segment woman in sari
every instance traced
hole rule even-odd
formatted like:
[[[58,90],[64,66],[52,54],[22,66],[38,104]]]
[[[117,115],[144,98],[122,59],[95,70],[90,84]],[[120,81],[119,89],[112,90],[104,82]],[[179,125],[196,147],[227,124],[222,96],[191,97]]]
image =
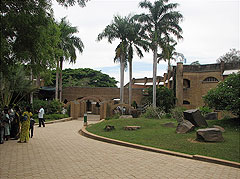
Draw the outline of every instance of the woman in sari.
[[[17,142],[21,143],[23,142],[27,143],[29,140],[29,131],[30,123],[30,119],[32,115],[31,110],[30,112],[30,107],[26,107],[26,111],[23,113],[21,118],[22,118],[21,132],[20,135],[20,141]]]

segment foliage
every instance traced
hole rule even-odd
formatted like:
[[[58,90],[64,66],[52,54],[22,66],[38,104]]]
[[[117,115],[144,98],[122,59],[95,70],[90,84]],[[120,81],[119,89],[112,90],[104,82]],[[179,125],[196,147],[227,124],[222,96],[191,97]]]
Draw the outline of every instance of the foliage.
[[[195,61],[190,64],[191,65],[201,65],[199,61]]]
[[[181,107],[176,107],[172,109],[171,108],[171,113],[173,118],[176,119],[177,122],[179,123],[183,121],[184,117],[183,112],[187,109],[185,109]]]
[[[17,104],[21,99],[35,89],[33,87],[31,84],[31,82],[30,80],[26,78],[26,74],[23,65],[19,65],[17,66],[13,66],[9,67],[9,71],[8,74],[2,74],[4,73],[0,72],[0,107],[7,106],[9,106],[9,104]]]
[[[78,69],[65,69],[62,71],[63,81],[63,87],[77,86],[82,87],[116,87],[117,82],[114,77],[109,77],[109,75],[105,74],[104,74],[100,71],[95,70],[88,68],[80,68]],[[57,71],[53,71],[51,76],[55,76],[56,72]],[[55,80],[54,83],[55,85]]]
[[[169,128],[162,125],[169,122],[173,122],[177,126],[177,122],[171,119],[166,119],[158,120],[152,119],[135,118],[131,119],[120,119],[110,120],[88,126],[87,130],[92,133],[109,138],[141,145],[153,147],[178,152],[184,153],[192,155],[201,155],[205,156],[218,158],[233,161],[240,162],[239,153],[240,142],[239,129],[240,129],[239,120],[217,120],[209,121],[209,127],[216,125],[222,126],[226,131],[223,135],[225,141],[216,143],[207,143],[199,142],[195,141],[196,137],[196,132],[194,131],[183,135],[176,133],[176,128]],[[126,131],[122,128],[125,126],[141,126],[141,129],[133,131]],[[115,126],[115,130],[110,132],[106,132],[102,129],[107,125]]]
[[[155,107],[149,106],[151,107],[148,107],[145,113],[141,115],[141,116],[145,118],[156,119],[162,119],[166,114],[161,108]]]
[[[165,87],[158,87],[156,91],[156,96],[157,104],[156,102],[157,107],[161,108],[164,112],[169,113],[172,108],[174,107],[175,99],[176,99],[175,97],[172,89],[169,89]],[[152,102],[153,97],[153,92],[152,88],[148,88],[147,90],[149,95],[145,97],[145,101]]]
[[[230,52],[227,53],[217,59],[218,64],[219,63],[223,61],[223,62],[227,63],[240,62],[240,51],[235,49],[230,49]]]
[[[240,107],[239,109],[240,103],[240,91],[239,93],[240,85],[240,73],[235,73],[230,75],[222,82],[220,82],[216,88],[212,89],[203,97],[204,101],[210,108],[214,108],[217,110],[224,110],[231,111],[232,113],[237,115],[240,116]]]
[[[36,114],[40,108],[40,106],[43,106],[46,114],[61,114],[62,109],[63,107],[63,103],[62,103],[57,100],[48,101],[42,100],[34,99],[33,104],[33,110]]]
[[[163,52],[164,56],[169,58],[169,53],[167,56],[167,48],[170,48],[168,42],[172,35],[178,39],[182,38],[181,34],[182,32],[181,26],[180,28],[179,23],[183,18],[182,14],[175,10],[179,4],[175,3],[168,3],[168,0],[158,0],[153,3],[146,0],[139,3],[140,7],[148,10],[147,14],[144,13],[139,15],[135,15],[134,19],[141,23],[143,30],[147,35],[145,39],[148,43],[149,48],[153,51],[153,106],[155,107],[157,106],[156,87],[157,64],[158,48],[160,47]],[[169,50],[172,51],[174,50]]]
[[[46,114],[45,116],[44,114],[44,119],[47,121],[55,120],[60,119],[66,118],[70,116],[67,114]],[[37,124],[38,122],[38,114],[34,114],[33,117],[35,120]]]
[[[199,107],[199,110],[203,116],[207,116],[205,115],[211,112],[213,112],[213,110],[207,106],[201,106],[203,107]]]

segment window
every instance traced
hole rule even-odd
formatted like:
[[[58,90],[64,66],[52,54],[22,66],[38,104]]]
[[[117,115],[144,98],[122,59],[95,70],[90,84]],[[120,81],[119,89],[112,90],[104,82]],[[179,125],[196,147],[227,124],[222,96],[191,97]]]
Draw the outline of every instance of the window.
[[[203,82],[218,82],[218,79],[214,77],[208,77],[204,79]]]
[[[186,100],[183,100],[183,104],[190,104],[190,102]]]
[[[189,88],[190,88],[190,80],[186,79],[183,79],[183,87],[184,89]]]

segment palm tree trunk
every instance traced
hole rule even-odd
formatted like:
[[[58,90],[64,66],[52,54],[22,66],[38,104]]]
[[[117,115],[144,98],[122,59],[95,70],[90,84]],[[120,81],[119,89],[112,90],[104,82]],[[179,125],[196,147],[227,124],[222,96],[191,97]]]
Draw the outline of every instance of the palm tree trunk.
[[[55,96],[55,100],[58,100],[58,93],[59,79],[59,60],[57,60],[57,64],[56,73],[56,83]]]
[[[157,70],[157,46],[154,50],[153,48],[153,107],[156,107],[156,84]]]
[[[61,57],[60,60],[60,66],[59,79],[59,100],[61,103],[62,99],[62,75],[63,61],[63,57]]]
[[[32,85],[33,83],[33,72],[32,67],[30,73],[30,79]],[[33,102],[33,92],[31,92],[30,95],[30,103],[32,106]]]
[[[124,55],[121,55],[120,64],[120,103],[124,103]]]
[[[129,61],[129,105],[133,104],[132,103],[132,61]]]
[[[168,68],[167,79],[168,81],[167,88],[170,89],[170,80],[169,82],[170,78],[171,68],[170,63],[170,59],[168,59]]]

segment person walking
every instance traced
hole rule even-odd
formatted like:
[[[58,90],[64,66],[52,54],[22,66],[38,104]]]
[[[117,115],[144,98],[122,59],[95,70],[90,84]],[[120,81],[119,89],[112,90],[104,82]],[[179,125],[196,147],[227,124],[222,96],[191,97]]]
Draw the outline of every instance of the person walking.
[[[42,123],[43,127],[45,127],[45,125],[44,120],[45,122],[43,115],[44,117],[45,112],[43,106],[41,106],[39,111],[38,114],[39,122],[39,126],[40,128]]]
[[[31,110],[30,112],[30,107],[26,107],[26,111],[22,114],[21,120],[22,122],[20,136],[20,140],[17,142],[20,143],[25,142],[26,144],[29,140],[29,131],[30,123],[30,119],[32,115]]]

